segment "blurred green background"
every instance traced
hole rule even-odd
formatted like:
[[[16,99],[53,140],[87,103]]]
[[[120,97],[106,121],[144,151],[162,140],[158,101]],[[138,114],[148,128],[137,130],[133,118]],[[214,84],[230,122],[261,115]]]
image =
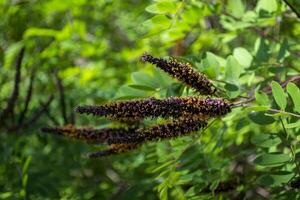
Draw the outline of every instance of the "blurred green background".
[[[232,0],[160,0],[152,1],[124,0],[120,1],[106,0],[0,0],[0,181],[0,199],[181,199],[247,199],[260,198],[293,199],[300,198],[298,192],[289,187],[290,181],[299,176],[298,159],[299,123],[285,131],[285,125],[298,122],[299,116],[289,115],[300,111],[293,98],[300,100],[298,90],[284,94],[287,99],[287,106],[276,105],[271,93],[263,90],[273,79],[281,83],[300,73],[300,25],[296,12],[300,10],[298,1],[260,0],[256,1]],[[225,98],[235,101],[242,97],[256,97],[253,106],[268,106],[278,111],[276,116],[265,116],[261,107],[254,111],[237,108],[223,119],[218,119],[203,133],[168,141],[146,144],[136,151],[99,159],[88,159],[84,157],[85,153],[106,148],[100,145],[88,145],[80,142],[41,133],[40,128],[46,126],[55,126],[72,123],[80,126],[105,127],[111,123],[106,119],[76,114],[73,110],[76,105],[92,105],[120,99],[129,99],[153,96],[160,98],[197,94],[150,65],[139,62],[144,51],[160,57],[171,56],[190,63],[198,70],[208,75],[226,94]],[[271,163],[254,160],[257,156],[274,155],[279,155]],[[13,104],[13,108],[7,111],[8,104]],[[18,61],[22,61],[18,72]],[[20,80],[14,81],[19,74]],[[223,192],[221,185],[226,185]],[[20,53],[24,48],[24,56]]]

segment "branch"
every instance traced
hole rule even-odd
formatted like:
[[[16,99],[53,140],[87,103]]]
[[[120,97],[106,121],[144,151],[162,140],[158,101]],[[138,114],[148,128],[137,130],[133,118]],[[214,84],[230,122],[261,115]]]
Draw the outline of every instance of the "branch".
[[[29,104],[31,100],[33,88],[33,84],[35,75],[35,73],[33,70],[30,77],[30,81],[28,86],[27,93],[25,100],[23,111],[21,112],[18,122],[19,127],[23,122],[28,110]]]
[[[59,92],[60,100],[61,113],[64,120],[64,124],[67,124],[68,123],[68,119],[66,109],[65,97],[63,83],[62,85],[62,81],[58,75],[58,74],[56,71],[54,74],[56,82],[57,87]]]
[[[248,103],[252,102],[256,100],[257,99],[253,96],[254,97],[249,97],[249,98],[243,101],[233,103],[232,105],[233,109],[234,107],[238,107]],[[298,80],[300,80],[300,76],[294,76],[287,80],[280,83],[280,84],[283,88],[287,86],[286,85],[290,82],[300,81]],[[271,86],[267,86],[261,90],[263,91],[267,94],[271,94],[272,93],[272,89]]]
[[[300,12],[298,12],[296,8],[287,0],[284,0],[284,1],[292,11],[296,14],[299,19],[300,19]]]
[[[35,123],[36,123],[37,120],[48,110],[50,105],[54,98],[52,94],[45,103],[42,102],[40,103],[41,107],[32,117],[32,118],[20,126],[23,127],[27,127]]]
[[[15,70],[16,70],[13,89],[11,96],[8,100],[6,108],[3,111],[1,116],[0,117],[0,124],[1,124],[7,119],[9,115],[13,115],[14,109],[17,99],[19,95],[19,86],[21,79],[21,68],[24,55],[25,51],[25,47],[23,47],[20,51],[17,59],[16,66]]]
[[[34,125],[39,118],[48,110],[48,108],[53,100],[53,95],[51,95],[45,103],[41,102],[40,104],[41,108],[35,112],[33,113],[35,113],[27,122],[23,123],[20,125],[13,125],[13,126],[8,128],[8,131],[17,131],[23,128],[25,128]]]

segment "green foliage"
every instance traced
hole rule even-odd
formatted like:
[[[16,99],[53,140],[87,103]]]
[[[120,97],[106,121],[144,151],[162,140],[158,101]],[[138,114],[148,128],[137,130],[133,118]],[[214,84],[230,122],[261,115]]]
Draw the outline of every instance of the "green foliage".
[[[243,0],[213,1],[176,0],[136,1],[131,0],[117,1],[84,0],[76,1],[45,0],[41,1],[18,1],[0,0],[0,174],[0,199],[183,199],[299,199],[299,188],[292,188],[290,183],[300,177],[299,169],[300,143],[300,91],[299,87],[300,77],[299,43],[300,31],[299,19],[300,5],[296,0],[269,0],[247,1]],[[163,98],[175,96],[200,95],[151,65],[142,64],[139,60],[144,51],[162,57],[169,56],[178,60],[191,63],[193,68],[206,74],[220,90],[220,95],[232,103],[233,111],[224,117],[210,121],[207,129],[191,135],[172,140],[146,144],[133,152],[100,159],[87,159],[81,155],[88,151],[101,150],[104,146],[90,145],[42,134],[40,128],[48,125],[52,126],[73,123],[101,128],[116,125],[105,119],[92,117],[79,117],[72,111],[76,105],[94,105],[113,100],[149,97]],[[17,61],[24,46],[25,52],[20,71],[19,91],[11,113],[4,114],[14,91]],[[32,77],[32,94],[28,96]],[[147,119],[146,124],[157,123]],[[49,106],[44,106],[50,98]]]

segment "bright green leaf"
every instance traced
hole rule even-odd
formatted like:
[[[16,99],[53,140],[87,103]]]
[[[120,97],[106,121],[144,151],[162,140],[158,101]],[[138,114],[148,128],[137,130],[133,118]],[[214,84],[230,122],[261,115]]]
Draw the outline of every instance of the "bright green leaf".
[[[273,166],[282,165],[290,161],[291,159],[291,157],[289,155],[281,153],[267,153],[269,154],[264,154],[256,158],[254,161],[255,164],[263,166]]]
[[[275,0],[259,0],[257,4],[256,9],[257,11],[264,10],[268,12],[274,12],[276,11],[278,6],[277,5],[277,1]]]
[[[286,123],[285,128],[287,128],[287,129],[300,127],[300,120],[294,123],[287,124]]]
[[[268,106],[251,106],[253,107],[248,107],[244,110],[247,111],[266,111],[270,109]]]
[[[231,82],[237,82],[242,71],[242,67],[238,62],[233,56],[229,56],[227,60],[225,71],[225,77],[226,81]]]
[[[250,67],[251,63],[253,59],[252,55],[249,53],[247,49],[240,47],[234,49],[233,55],[236,59],[242,66],[246,68]]]
[[[151,88],[155,88],[154,89],[159,87],[159,85],[155,79],[149,75],[143,72],[133,72],[131,75],[131,77],[134,83],[136,83],[133,85],[137,85],[144,86]]]
[[[227,3],[227,7],[226,5],[227,12],[231,14],[232,15],[237,18],[241,18],[243,15],[245,11],[245,6],[242,0],[228,0]]]
[[[269,100],[268,95],[263,92],[259,92],[257,89],[255,92],[255,97],[256,101],[259,105],[263,105],[266,106],[270,105],[270,101]]]
[[[271,84],[272,88],[272,92],[275,100],[278,106],[283,110],[285,110],[285,109],[287,105],[286,95],[283,89],[279,83],[274,81],[273,80]]]
[[[288,93],[291,97],[294,105],[294,110],[299,113],[300,113],[300,90],[294,83],[290,82],[288,83],[286,88]]]
[[[173,2],[165,1],[163,2],[159,2],[151,5],[147,7],[146,6],[146,11],[150,13],[159,14],[173,13],[172,14],[176,13],[176,4]]]

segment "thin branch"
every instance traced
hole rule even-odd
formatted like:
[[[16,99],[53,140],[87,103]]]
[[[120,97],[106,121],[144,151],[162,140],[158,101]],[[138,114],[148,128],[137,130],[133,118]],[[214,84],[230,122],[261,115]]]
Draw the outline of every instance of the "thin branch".
[[[299,118],[300,118],[300,115],[293,113],[280,110],[274,109],[269,109],[269,111],[277,113],[281,113],[293,116]]]
[[[65,99],[64,87],[63,86],[62,81],[58,75],[58,74],[56,71],[54,74],[56,82],[57,87],[59,92],[60,100],[61,113],[64,120],[64,124],[67,124],[68,123],[68,119],[67,115]]]
[[[7,119],[9,115],[13,115],[14,109],[17,99],[19,95],[19,86],[21,79],[21,68],[23,59],[25,52],[25,47],[23,47],[20,51],[17,59],[16,66],[16,70],[13,89],[11,96],[8,100],[6,108],[3,111],[1,116],[0,117],[0,124],[4,124],[2,123]]]
[[[247,104],[256,100],[256,98],[254,97],[249,97],[249,98],[243,101],[238,102],[234,102],[232,105],[232,108],[239,107],[243,105]],[[286,87],[286,86],[289,82],[293,82],[298,81],[300,80],[300,76],[294,76],[287,80],[280,83],[281,87]],[[271,86],[267,86],[261,90],[263,91],[267,94],[271,94],[272,93],[272,89]]]
[[[22,127],[26,127],[33,124],[48,110],[50,105],[54,98],[52,94],[45,103],[41,102],[40,105],[41,105],[40,109],[36,112],[35,113],[32,117],[31,119],[30,119],[22,125]]]
[[[56,118],[51,114],[49,108],[45,111],[46,116],[50,119],[55,126],[59,126],[60,124]]]
[[[23,111],[21,112],[18,122],[19,127],[23,122],[28,110],[29,104],[31,100],[33,88],[34,79],[35,75],[35,73],[33,70],[30,77],[30,81],[28,86],[27,93],[25,100]]]
[[[70,115],[69,116],[70,122],[71,124],[75,124],[76,120],[75,112],[74,109],[71,109],[70,111]],[[70,103],[70,107],[73,108],[75,107],[74,102],[71,98]]]
[[[297,16],[300,20],[300,12],[298,12],[296,8],[290,3],[289,4],[288,0],[284,0],[284,1],[289,7]]]

